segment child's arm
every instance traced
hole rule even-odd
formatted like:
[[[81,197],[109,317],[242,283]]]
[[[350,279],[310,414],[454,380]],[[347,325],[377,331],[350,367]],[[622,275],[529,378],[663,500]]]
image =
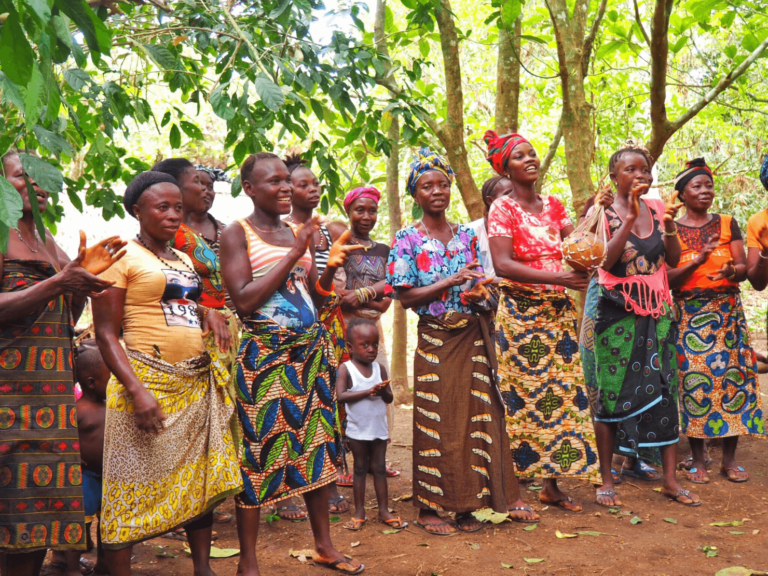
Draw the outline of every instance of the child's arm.
[[[380,366],[380,372],[382,379],[382,384],[387,384],[380,388],[376,395],[381,397],[384,402],[388,404],[393,403],[393,394],[387,372],[384,366]]]
[[[351,384],[348,371],[345,365],[343,363],[339,369],[337,375],[336,389],[338,401],[344,403],[352,403],[370,396],[370,391],[368,390],[353,392],[349,391],[350,386]]]

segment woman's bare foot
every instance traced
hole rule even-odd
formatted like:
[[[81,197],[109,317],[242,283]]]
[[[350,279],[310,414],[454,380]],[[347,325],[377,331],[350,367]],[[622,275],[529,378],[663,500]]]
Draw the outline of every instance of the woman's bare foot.
[[[596,503],[602,506],[608,507],[621,506],[623,504],[615,490],[613,484],[604,484],[596,490]]]
[[[662,489],[662,494],[667,497],[681,504],[694,507],[702,504],[701,499],[695,494],[685,489],[675,480],[674,482],[666,483],[665,484]]]
[[[555,506],[564,510],[572,512],[581,512],[583,508],[582,504],[574,500],[561,491],[557,485],[556,481],[552,479],[543,479],[543,487],[539,495],[541,504]]]
[[[509,506],[508,511],[511,520],[523,523],[533,523],[540,520],[540,516],[524,503],[524,502],[521,498]]]

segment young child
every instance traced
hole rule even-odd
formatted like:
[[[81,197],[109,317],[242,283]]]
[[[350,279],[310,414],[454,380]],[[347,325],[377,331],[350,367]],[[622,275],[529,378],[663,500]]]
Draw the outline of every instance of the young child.
[[[102,478],[104,433],[106,410],[106,392],[111,373],[104,362],[97,345],[94,340],[87,340],[78,347],[75,365],[75,376],[82,390],[82,395],[76,402],[77,419],[82,469],[82,481],[86,522],[86,532],[90,533],[91,522],[97,517],[101,507],[102,493]],[[97,562],[94,568],[95,574],[110,574],[104,559],[99,529],[97,543]],[[80,560],[78,551],[67,551],[67,567],[77,566]]]
[[[339,369],[336,384],[338,401],[346,404],[347,418],[347,435],[354,459],[354,481],[353,490],[355,509],[353,517],[344,527],[351,530],[361,530],[367,519],[365,513],[365,490],[366,478],[369,468],[373,470],[375,491],[377,496],[379,521],[395,529],[405,528],[408,524],[389,512],[386,470],[386,451],[388,440],[387,405],[393,401],[393,395],[385,368],[375,362],[379,344],[379,334],[375,323],[366,319],[354,319],[347,326],[346,334],[351,360],[342,364]]]

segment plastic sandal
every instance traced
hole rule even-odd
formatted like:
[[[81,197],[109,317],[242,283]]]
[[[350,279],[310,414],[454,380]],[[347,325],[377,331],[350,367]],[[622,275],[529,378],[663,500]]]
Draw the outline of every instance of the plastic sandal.
[[[391,518],[387,520],[383,520],[379,519],[379,522],[388,526],[393,529],[399,530],[407,527],[409,522],[403,522],[399,516],[397,517]]]
[[[312,558],[315,563],[320,566],[341,572],[341,573],[353,575],[360,574],[364,571],[365,565],[360,564],[356,567],[350,562],[345,559],[333,561],[323,559],[318,556],[313,556]]]
[[[362,530],[368,520],[367,517],[363,519],[353,518],[343,525],[343,528],[353,531],[358,531]]]
[[[430,524],[422,524],[416,520],[414,524],[429,534],[435,536],[451,536],[457,533],[459,531],[449,523],[444,520],[438,523]],[[437,532],[427,529],[431,526],[436,527],[448,526],[453,529],[449,532]]]
[[[741,478],[735,475],[735,474],[739,472],[746,473],[746,470],[741,466],[735,466],[737,467],[721,468],[720,474],[726,477],[730,482],[739,483],[743,483],[749,481],[749,474],[745,477]],[[729,472],[734,472],[733,477]]]
[[[342,487],[353,487],[353,476],[351,473],[345,476],[343,475],[338,475],[337,478],[336,485]]]
[[[515,517],[510,514],[509,519],[515,522],[522,523],[538,523],[540,520],[540,518],[532,519],[534,518],[519,518]],[[533,510],[528,506],[519,506],[508,509],[509,513],[517,511],[530,512],[528,513],[534,514]]]
[[[702,502],[701,500],[688,503],[681,502],[679,499],[682,496],[692,500],[691,494],[688,490],[681,488],[677,493],[673,494],[667,494],[662,492],[662,494],[668,498],[685,506],[692,507],[696,507],[701,506]]]
[[[650,481],[657,481],[661,479],[661,475],[657,470],[641,460],[636,460],[635,465],[629,469],[621,468],[621,474],[639,479],[639,480]],[[652,476],[648,477],[648,473],[652,473]]]
[[[711,481],[707,474],[706,470],[701,470],[701,471],[696,468],[690,468],[687,473],[687,478],[689,482],[696,484],[707,484]],[[699,479],[696,479],[695,475],[699,475]]]
[[[602,504],[597,500],[601,496],[609,497],[613,499],[619,494],[615,490],[611,489],[606,491],[596,491],[596,504],[610,508],[623,506],[620,504],[609,504],[611,505]]]

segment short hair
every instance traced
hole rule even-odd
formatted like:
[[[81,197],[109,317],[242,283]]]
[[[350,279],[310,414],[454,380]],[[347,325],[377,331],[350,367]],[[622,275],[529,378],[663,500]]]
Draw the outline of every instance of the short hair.
[[[135,218],[133,208],[138,202],[141,196],[147,189],[156,184],[165,183],[170,183],[178,186],[177,180],[172,176],[163,172],[153,171],[149,171],[138,174],[127,187],[123,196],[123,202],[126,212]]]
[[[378,328],[376,325],[376,323],[369,319],[363,318],[354,318],[348,324],[347,322],[346,333],[347,339],[351,341],[353,332],[358,328],[365,326],[372,327],[376,330],[378,335]]]
[[[83,387],[86,380],[90,375],[94,375],[105,363],[97,344],[89,344],[93,341],[86,341],[86,343],[81,343],[76,350],[75,373],[76,379]]]
[[[309,169],[309,160],[302,159],[301,154],[297,152],[297,153],[287,155],[284,161],[288,170],[291,174],[299,168],[304,167]]]
[[[244,161],[240,169],[241,185],[244,182],[249,180],[256,164],[261,161],[271,159],[280,159],[277,155],[267,152],[259,152],[248,156]]]
[[[184,158],[169,158],[157,162],[151,169],[151,171],[164,173],[169,175],[178,181],[186,169],[190,168],[194,168],[194,165],[188,160]]]
[[[653,158],[649,152],[645,148],[631,140],[627,140],[624,145],[611,156],[609,161],[608,168],[609,172],[613,172],[616,164],[623,155],[632,153],[642,155],[646,160],[649,166],[652,166],[653,162]]]
[[[481,195],[484,202],[488,198],[499,183],[503,180],[509,180],[506,176],[497,175],[485,181],[482,187],[481,191]]]

